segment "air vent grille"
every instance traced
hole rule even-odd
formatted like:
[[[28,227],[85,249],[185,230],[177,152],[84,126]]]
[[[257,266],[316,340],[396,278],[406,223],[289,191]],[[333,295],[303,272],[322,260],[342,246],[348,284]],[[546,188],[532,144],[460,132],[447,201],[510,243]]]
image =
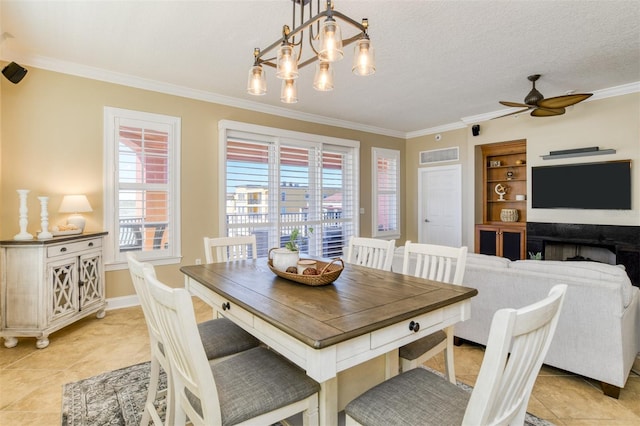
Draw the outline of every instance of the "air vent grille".
[[[420,152],[420,165],[437,163],[451,161],[459,161],[459,147],[453,147],[451,148],[446,148],[434,150]]]

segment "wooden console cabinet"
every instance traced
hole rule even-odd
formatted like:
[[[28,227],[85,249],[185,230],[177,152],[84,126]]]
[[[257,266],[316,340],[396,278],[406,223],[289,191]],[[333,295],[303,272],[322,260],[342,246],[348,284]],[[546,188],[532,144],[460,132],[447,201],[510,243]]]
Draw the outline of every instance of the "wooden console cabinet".
[[[8,349],[17,345],[17,337],[37,337],[37,348],[45,348],[49,345],[48,335],[82,318],[95,313],[99,319],[104,317],[106,304],[104,284],[103,247],[103,237],[107,232],[101,232],[59,237],[44,240],[16,241],[12,240],[0,241],[0,337],[4,338],[4,344]]]
[[[524,259],[526,255],[526,205],[527,177],[526,154],[526,140],[518,140],[481,146],[483,166],[482,185],[482,224],[476,225],[475,246],[475,253],[494,255],[508,258],[512,260]],[[504,209],[511,211],[516,210],[518,214],[518,221],[506,221],[510,217],[502,215]],[[506,193],[501,197],[496,192],[496,185],[504,186]],[[515,197],[519,195],[524,197]]]

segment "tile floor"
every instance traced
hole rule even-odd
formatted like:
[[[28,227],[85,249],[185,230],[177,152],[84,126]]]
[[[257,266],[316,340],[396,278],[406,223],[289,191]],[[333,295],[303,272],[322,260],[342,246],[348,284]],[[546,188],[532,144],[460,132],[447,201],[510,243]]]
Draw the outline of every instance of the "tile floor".
[[[148,337],[141,309],[136,307],[108,311],[105,319],[99,320],[92,316],[50,335],[50,345],[44,350],[35,349],[35,338],[20,338],[18,346],[9,350],[0,344],[0,425],[60,425],[62,385],[111,370],[149,360]],[[529,405],[528,411],[557,425],[640,425],[640,376],[632,373],[618,400],[603,395],[597,382],[544,366],[535,385]],[[458,379],[473,386],[483,357],[483,347],[466,344],[456,348],[455,360]],[[210,317],[211,313],[208,307],[197,299],[193,299],[200,321]],[[443,360],[440,355],[426,364],[442,371]]]

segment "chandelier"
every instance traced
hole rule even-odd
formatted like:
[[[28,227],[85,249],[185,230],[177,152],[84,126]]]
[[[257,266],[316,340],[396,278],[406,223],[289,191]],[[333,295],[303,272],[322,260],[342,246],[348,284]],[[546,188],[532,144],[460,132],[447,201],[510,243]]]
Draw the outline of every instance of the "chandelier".
[[[361,24],[335,10],[331,0],[326,0],[326,10],[320,12],[320,0],[317,0],[315,9],[312,0],[292,0],[292,27],[283,25],[282,37],[264,49],[254,48],[254,62],[249,72],[247,92],[253,95],[265,95],[267,90],[265,72],[262,65],[270,66],[276,69],[276,77],[282,80],[280,100],[285,103],[296,103],[298,99],[296,82],[299,74],[298,70],[317,61],[313,87],[319,91],[332,91],[334,86],[333,64],[343,58],[343,47],[355,42],[352,72],[357,75],[364,76],[373,74],[375,70],[374,50],[368,35],[368,20],[364,17]],[[339,20],[357,29],[358,33],[350,38],[343,39],[338,21]],[[264,57],[275,53],[274,57]]]

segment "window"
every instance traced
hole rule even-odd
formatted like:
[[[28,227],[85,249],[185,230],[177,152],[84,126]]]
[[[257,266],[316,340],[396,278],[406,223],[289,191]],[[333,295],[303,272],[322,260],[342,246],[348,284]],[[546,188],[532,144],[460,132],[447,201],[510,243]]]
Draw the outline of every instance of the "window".
[[[105,141],[105,226],[109,233],[106,239],[105,261],[107,270],[126,268],[126,252],[135,251],[139,259],[157,264],[179,263],[180,258],[179,210],[180,118],[115,108],[105,107],[104,113]]]
[[[400,151],[380,148],[372,148],[372,157],[373,161],[372,168],[372,203],[373,201],[372,209],[373,237],[392,238],[400,238]]]
[[[358,142],[222,120],[220,125],[221,156],[221,193],[225,198],[221,204],[227,207],[220,226],[228,236],[256,234],[259,256],[267,256],[269,248],[284,246],[294,228],[298,228],[304,236],[300,244],[302,252],[317,256],[330,257],[342,256],[342,249],[352,235],[358,235]],[[253,205],[250,199],[261,200]]]

